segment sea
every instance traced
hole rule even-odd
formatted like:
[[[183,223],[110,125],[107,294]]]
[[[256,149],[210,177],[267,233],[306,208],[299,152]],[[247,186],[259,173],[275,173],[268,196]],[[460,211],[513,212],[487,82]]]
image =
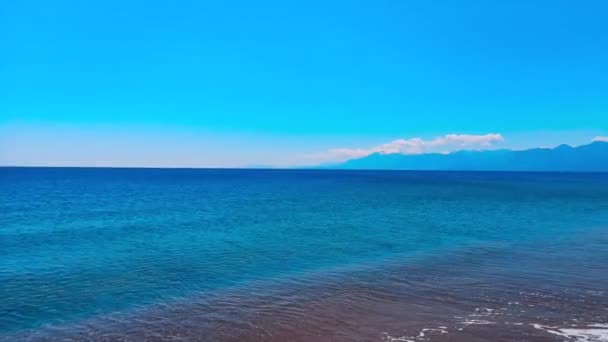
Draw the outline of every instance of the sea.
[[[1,167],[0,172],[0,341],[467,341],[608,341],[608,173],[583,173],[434,172],[330,170],[62,168]]]

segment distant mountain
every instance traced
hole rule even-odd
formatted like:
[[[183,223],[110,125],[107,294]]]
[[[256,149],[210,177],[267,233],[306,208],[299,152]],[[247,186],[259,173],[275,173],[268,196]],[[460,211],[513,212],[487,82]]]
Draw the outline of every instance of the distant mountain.
[[[553,149],[545,148],[537,148],[519,151],[507,150],[475,151],[461,151],[448,154],[422,154],[418,155],[386,154],[377,153],[358,159],[354,159],[330,167],[341,169],[380,169],[403,170],[466,170],[489,171],[568,171],[591,172],[608,172],[608,142],[597,141],[590,144],[576,147],[561,145]]]

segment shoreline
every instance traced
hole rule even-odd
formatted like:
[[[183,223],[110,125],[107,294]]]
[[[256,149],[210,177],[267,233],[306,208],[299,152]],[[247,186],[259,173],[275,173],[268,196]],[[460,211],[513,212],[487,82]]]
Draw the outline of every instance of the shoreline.
[[[2,336],[0,341],[22,340],[35,341],[67,340],[72,341],[102,341],[111,339],[163,341],[175,338],[198,341],[311,341],[349,341],[353,340],[376,341],[510,341],[514,339],[532,339],[536,341],[553,341],[559,336],[577,341],[608,341],[608,327],[600,316],[608,303],[604,293],[573,293],[567,289],[521,288],[530,278],[514,279],[509,283],[507,276],[493,273],[491,263],[467,264],[472,253],[477,255],[474,260],[484,260],[484,254],[471,247],[458,253],[400,265],[397,257],[384,264],[363,266],[358,269],[326,270],[302,276],[254,281],[224,289],[83,320],[65,325],[58,324]],[[588,302],[591,297],[595,303],[581,307],[580,300]]]

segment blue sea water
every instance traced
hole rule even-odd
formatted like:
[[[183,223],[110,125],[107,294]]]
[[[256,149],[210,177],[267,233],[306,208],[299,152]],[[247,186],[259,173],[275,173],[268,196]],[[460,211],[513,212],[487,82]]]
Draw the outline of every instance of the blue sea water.
[[[559,321],[588,318],[588,324],[608,324],[605,299],[608,283],[608,174],[592,173],[408,172],[386,171],[139,169],[73,168],[0,168],[0,340],[23,336],[53,337],[53,330],[83,329],[81,323],[121,313],[125,321],[136,321],[144,309],[171,304],[171,310],[203,298],[214,298],[215,304],[197,312],[197,319],[209,321],[222,310],[246,310],[245,305],[222,306],[221,293],[235,289],[249,294],[238,298],[264,297],[267,289],[295,286],[328,286],[334,284],[343,289],[364,284],[382,288],[373,292],[395,295],[394,286],[408,286],[409,295],[426,287],[417,284],[436,284],[436,292],[467,298],[464,293],[495,289],[497,294],[535,293],[558,296],[565,302],[587,301],[589,305],[577,311],[575,306],[545,313]],[[252,311],[278,302],[291,307],[317,298],[328,291],[301,291],[297,298],[278,295]],[[334,297],[349,295],[353,303],[365,303],[366,297],[355,291],[342,291]],[[320,306],[328,308],[338,305],[329,299]],[[420,278],[418,274],[435,274],[434,280]],[[381,301],[369,301],[367,307],[376,307]],[[341,318],[340,309],[327,317]],[[458,287],[465,274],[468,286]],[[504,303],[517,302],[505,294]],[[378,325],[378,334],[389,329]],[[390,278],[388,274],[399,274],[399,279]],[[421,306],[433,306],[433,300]],[[303,312],[316,307],[299,308]]]

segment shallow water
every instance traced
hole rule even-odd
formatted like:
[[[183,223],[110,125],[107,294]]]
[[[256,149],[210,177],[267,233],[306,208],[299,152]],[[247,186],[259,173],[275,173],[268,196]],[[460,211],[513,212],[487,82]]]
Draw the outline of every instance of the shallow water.
[[[553,340],[608,341],[608,174],[340,171],[0,168],[0,340],[284,340],[469,341]]]

